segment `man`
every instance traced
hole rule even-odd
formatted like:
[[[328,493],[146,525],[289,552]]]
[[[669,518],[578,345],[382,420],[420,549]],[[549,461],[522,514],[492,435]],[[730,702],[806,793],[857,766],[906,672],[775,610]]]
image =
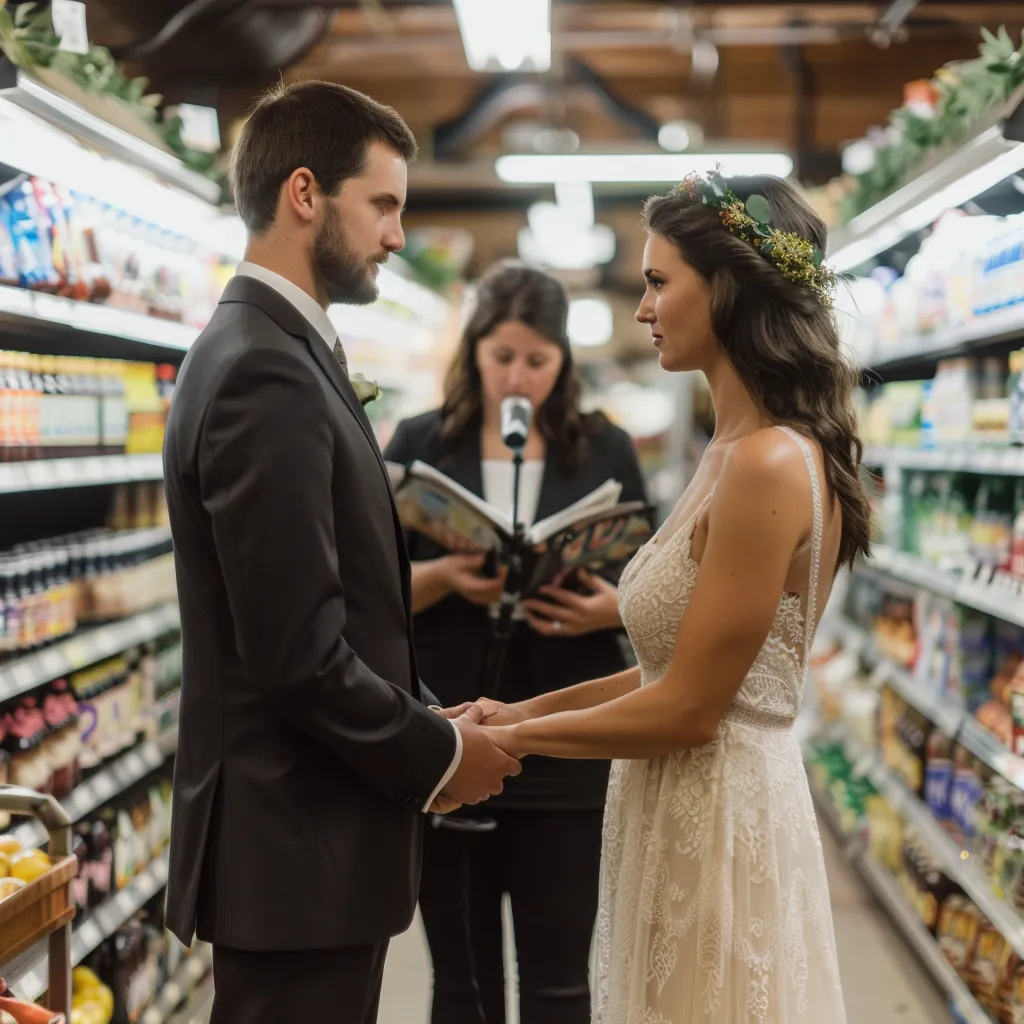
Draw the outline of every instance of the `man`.
[[[412,644],[409,567],[384,463],[349,377],[343,352],[325,310],[331,302],[368,303],[376,299],[377,266],[405,245],[400,220],[415,141],[397,113],[343,86],[308,82],[276,89],[257,103],[236,147],[233,171],[236,204],[250,234],[245,259],[183,365],[168,423],[165,472],[181,608],[184,664],[167,913],[168,926],[186,944],[197,936],[214,944],[215,1024],[314,1021],[367,1024],[375,1021],[387,940],[412,920],[418,886],[422,821],[428,808],[444,811],[494,795],[520,764],[500,751],[478,724],[480,712],[450,720],[427,707],[435,702],[418,680]]]

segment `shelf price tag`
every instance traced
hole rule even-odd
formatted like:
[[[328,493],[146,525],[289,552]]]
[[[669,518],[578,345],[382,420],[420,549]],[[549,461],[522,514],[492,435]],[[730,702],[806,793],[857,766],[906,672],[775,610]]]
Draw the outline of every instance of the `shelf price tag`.
[[[51,11],[54,34],[60,39],[59,50],[86,56],[90,48],[87,29],[85,3],[80,0],[52,0]]]

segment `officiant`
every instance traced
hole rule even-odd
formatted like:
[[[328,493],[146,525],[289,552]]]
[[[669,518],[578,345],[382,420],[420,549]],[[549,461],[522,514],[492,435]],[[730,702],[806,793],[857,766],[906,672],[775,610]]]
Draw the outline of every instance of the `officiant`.
[[[597,906],[602,820],[609,763],[538,758],[527,759],[521,776],[507,780],[502,796],[463,812],[497,823],[492,831],[434,828],[426,833],[420,903],[434,967],[433,1024],[505,1024],[505,984],[502,948],[502,897],[509,894],[514,920],[522,1024],[590,1024],[589,953]],[[558,280],[521,263],[505,262],[493,266],[480,280],[476,303],[449,371],[442,408],[400,423],[384,457],[404,465],[419,460],[433,466],[512,517],[513,455],[502,441],[500,408],[505,397],[525,396],[534,410],[521,473],[518,516],[526,526],[562,510],[612,477],[622,484],[621,501],[647,500],[632,439],[600,414],[580,409],[580,385],[567,335],[568,299]],[[537,599],[523,602],[495,697],[510,703],[624,669],[615,581],[582,572],[564,587],[544,589]],[[479,697],[491,629],[489,610],[503,589],[480,554],[449,552],[419,533],[406,534],[413,565],[414,636],[421,676],[446,707]]]

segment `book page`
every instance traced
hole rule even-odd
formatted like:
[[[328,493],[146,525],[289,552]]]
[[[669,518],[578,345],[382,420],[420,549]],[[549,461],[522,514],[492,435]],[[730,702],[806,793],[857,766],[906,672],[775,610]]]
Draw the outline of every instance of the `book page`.
[[[490,550],[501,547],[505,517],[481,499],[436,469],[418,461],[411,464],[397,487],[395,496],[400,518],[404,527],[423,533],[453,552],[473,552]]]
[[[527,532],[527,539],[532,544],[539,544],[554,534],[577,521],[585,515],[612,508],[618,503],[622,488],[621,483],[610,478],[589,494],[551,516],[533,525]]]

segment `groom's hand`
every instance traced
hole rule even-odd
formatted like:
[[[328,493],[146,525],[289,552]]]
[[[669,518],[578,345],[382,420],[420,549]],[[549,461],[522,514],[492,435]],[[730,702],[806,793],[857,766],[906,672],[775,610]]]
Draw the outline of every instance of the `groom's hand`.
[[[477,705],[472,705],[462,715],[451,720],[462,736],[463,748],[462,757],[458,768],[445,787],[443,796],[460,804],[475,804],[502,793],[504,777],[519,775],[522,769],[521,763],[501,750],[488,735],[488,731],[479,724],[483,716],[483,710]]]

